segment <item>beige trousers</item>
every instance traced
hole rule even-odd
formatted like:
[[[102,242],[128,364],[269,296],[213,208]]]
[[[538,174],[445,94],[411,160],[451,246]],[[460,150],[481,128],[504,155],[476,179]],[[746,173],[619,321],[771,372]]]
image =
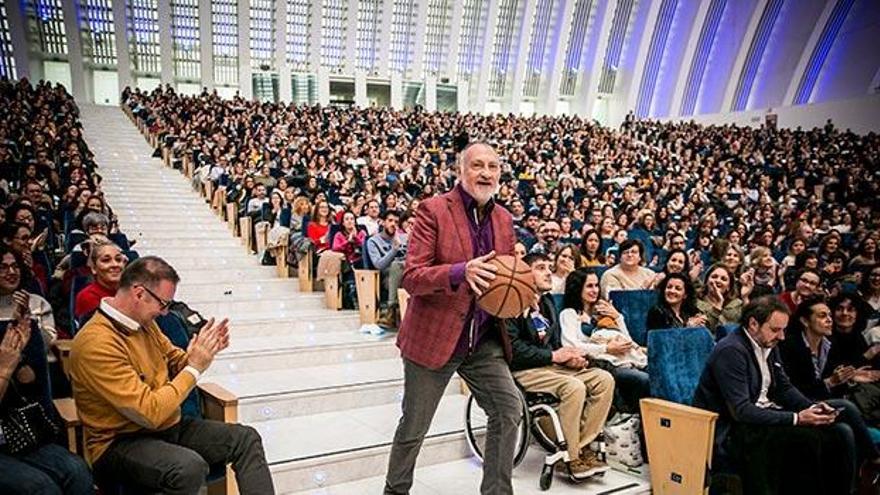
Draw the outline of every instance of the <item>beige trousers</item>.
[[[578,370],[555,365],[513,372],[514,377],[528,392],[544,392],[553,394],[561,400],[558,411],[563,433],[567,441],[570,460],[580,459],[580,451],[596,438],[602,430],[613,400],[614,380],[611,374],[598,368],[590,368]]]

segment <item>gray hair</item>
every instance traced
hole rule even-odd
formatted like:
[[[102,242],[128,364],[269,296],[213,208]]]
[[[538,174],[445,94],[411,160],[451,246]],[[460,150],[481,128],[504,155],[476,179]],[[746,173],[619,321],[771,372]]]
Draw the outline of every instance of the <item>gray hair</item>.
[[[103,226],[104,228],[109,229],[110,221],[106,214],[95,212],[90,212],[84,216],[83,221],[82,219],[83,228],[86,232],[93,227],[99,227]]]

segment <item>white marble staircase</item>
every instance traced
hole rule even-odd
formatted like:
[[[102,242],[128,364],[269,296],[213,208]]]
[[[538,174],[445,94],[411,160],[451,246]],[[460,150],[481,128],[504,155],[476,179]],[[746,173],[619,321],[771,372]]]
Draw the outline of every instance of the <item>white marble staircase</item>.
[[[402,391],[402,365],[391,334],[377,337],[360,333],[357,312],[325,310],[322,293],[300,293],[296,279],[278,279],[274,267],[262,267],[195,191],[179,171],[164,166],[126,115],[119,108],[84,106],[82,112],[86,137],[96,155],[108,201],[118,215],[121,229],[138,243],[133,247],[140,255],[155,254],[171,262],[182,278],[176,296],[207,316],[231,317],[231,346],[219,355],[202,381],[217,383],[238,396],[238,421],[254,426],[261,434],[278,493],[379,493],[393,434],[399,416]],[[435,488],[418,481],[413,492],[458,494],[478,492],[479,475],[471,460],[462,434],[465,398],[457,378],[449,384],[421,453],[418,480],[423,471],[427,480],[444,472],[456,480],[450,484],[438,483]],[[516,471],[518,493],[537,492],[537,467],[532,472]],[[613,476],[593,484],[585,493],[597,493],[620,485]],[[643,481],[618,473],[625,482],[637,481],[638,488],[614,493],[643,493]],[[586,485],[576,487],[583,494]]]

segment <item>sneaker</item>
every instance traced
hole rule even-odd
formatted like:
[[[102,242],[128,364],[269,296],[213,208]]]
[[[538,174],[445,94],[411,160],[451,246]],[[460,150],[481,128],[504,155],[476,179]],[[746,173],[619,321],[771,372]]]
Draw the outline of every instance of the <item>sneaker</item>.
[[[582,453],[582,457],[579,459],[584,466],[586,466],[587,477],[602,474],[609,470],[609,466],[599,458],[597,454],[589,449],[585,449]]]
[[[568,467],[569,473],[572,478],[576,480],[583,480],[587,479],[592,476],[593,473],[590,473],[590,468],[580,459],[576,459],[569,462]]]

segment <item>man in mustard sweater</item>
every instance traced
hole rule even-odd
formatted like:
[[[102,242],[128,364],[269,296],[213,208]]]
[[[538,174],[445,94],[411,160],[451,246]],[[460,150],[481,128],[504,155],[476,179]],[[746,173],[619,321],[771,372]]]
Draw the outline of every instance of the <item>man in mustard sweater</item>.
[[[172,494],[196,494],[204,482],[211,464],[232,463],[241,494],[274,494],[274,489],[259,434],[252,427],[191,418],[182,418],[180,406],[219,351],[228,346],[228,321],[209,321],[190,343],[187,352],[173,346],[154,321],[158,315],[166,313],[175,293],[179,277],[173,268],[159,257],[147,256],[132,262],[123,272],[116,296],[102,300],[98,310],[75,337],[71,352],[70,369],[74,387],[74,396],[85,431],[86,460],[92,465],[97,478],[125,482],[156,492]]]

